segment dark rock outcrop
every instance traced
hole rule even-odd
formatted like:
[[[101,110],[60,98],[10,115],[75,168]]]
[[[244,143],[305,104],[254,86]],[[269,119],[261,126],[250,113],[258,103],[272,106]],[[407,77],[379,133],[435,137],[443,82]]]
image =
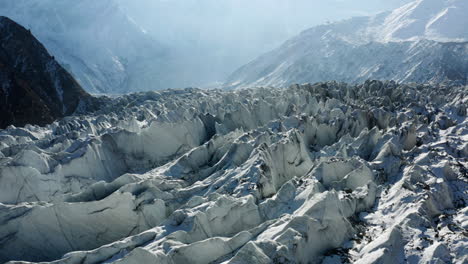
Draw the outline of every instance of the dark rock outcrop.
[[[45,125],[52,122],[58,118],[73,114],[78,110],[84,110],[93,98],[83,90],[77,82],[48,52],[42,44],[34,37],[30,31],[6,17],[0,17],[0,128],[4,128],[9,125],[22,126],[29,124]]]

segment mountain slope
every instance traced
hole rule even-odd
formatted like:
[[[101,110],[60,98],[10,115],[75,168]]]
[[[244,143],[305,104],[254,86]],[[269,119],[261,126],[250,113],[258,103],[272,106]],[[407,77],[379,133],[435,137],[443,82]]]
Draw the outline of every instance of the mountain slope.
[[[428,82],[455,82],[461,84],[466,84],[468,79],[468,42],[462,43],[443,43],[427,40],[423,40],[415,42],[390,42],[386,43],[372,42],[362,45],[354,45],[344,41],[335,39],[326,39],[322,38],[319,43],[299,41],[294,40],[248,64],[233,73],[227,81],[227,86],[279,86],[284,87],[294,83],[317,82],[324,80],[334,80],[355,83],[369,79],[392,80],[403,82],[417,82],[421,83]]]
[[[463,42],[468,40],[468,30],[465,28],[468,23],[468,17],[466,13],[468,10],[468,2],[463,0],[417,0],[393,11],[385,20],[384,24],[380,25],[375,28],[378,38],[384,41],[404,40],[425,39],[448,42],[453,41]]]
[[[104,0],[100,1],[86,0],[81,1],[67,0],[61,1],[45,0],[0,1],[0,14],[8,16],[29,28],[36,34],[38,39],[56,56],[58,61],[68,70],[72,73],[77,80],[87,91],[94,92],[115,93],[142,90],[147,90],[170,86],[171,74],[171,66],[169,62],[167,51],[132,21],[121,9],[116,0]]]
[[[452,82],[466,85],[468,77],[468,29],[459,26],[467,19],[459,13],[468,9],[464,1],[418,0],[392,12],[384,13],[371,17],[361,17],[326,25],[318,26],[305,31],[273,51],[261,56],[233,73],[226,82],[226,87],[265,86],[263,85],[286,86],[292,83],[315,82],[326,80],[336,80],[354,83],[369,79],[395,80],[401,82]],[[441,31],[434,29],[436,23]],[[452,27],[451,31],[444,30]]]
[[[38,40],[27,30],[8,18],[0,16],[0,82],[1,86],[0,93],[0,129],[11,124],[21,126],[28,124],[38,124],[43,125],[51,122],[60,117],[74,113],[80,105],[84,107],[84,102],[88,100],[91,96],[85,92],[69,73],[61,67]]]

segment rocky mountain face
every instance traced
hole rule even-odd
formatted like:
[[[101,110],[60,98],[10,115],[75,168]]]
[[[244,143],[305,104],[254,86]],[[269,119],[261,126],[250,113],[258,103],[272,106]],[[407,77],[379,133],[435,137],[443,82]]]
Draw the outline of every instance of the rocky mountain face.
[[[278,48],[258,58],[234,72],[228,79],[225,86],[229,88],[271,85],[285,87],[293,83],[315,82],[333,80],[357,83],[369,79],[392,80],[400,82],[439,83],[443,82],[466,85],[468,77],[468,30],[462,26],[468,23],[466,15],[468,8],[467,2],[462,0],[417,0],[391,12],[385,13],[370,17],[361,17],[326,25],[318,26],[305,31],[298,36],[288,41]]]
[[[84,89],[93,93],[122,93],[141,90],[149,90],[173,87],[175,73],[169,52],[153,39],[129,17],[122,10],[116,0],[104,0],[100,1],[88,0],[79,1],[69,0],[60,1],[50,0],[15,0],[15,1],[0,1],[0,14],[7,16],[30,29],[52,54],[56,57],[57,61],[71,73]]]
[[[56,119],[73,113],[78,110],[84,109],[90,100],[91,96],[85,92],[70,74],[51,56],[40,42],[25,28],[6,17],[0,17],[0,118],[0,128],[4,128],[9,125],[22,126],[29,124],[35,124],[44,125],[52,122]]]
[[[44,127],[10,128],[0,132],[0,262],[23,263],[58,260],[54,263],[368,263],[466,263],[468,243],[465,234],[468,227],[467,191],[468,144],[467,87],[421,85],[404,85],[393,82],[367,81],[358,85],[332,82],[291,86],[287,89],[263,88],[231,91],[187,89],[131,94],[114,99],[97,113],[78,117],[69,117]]]

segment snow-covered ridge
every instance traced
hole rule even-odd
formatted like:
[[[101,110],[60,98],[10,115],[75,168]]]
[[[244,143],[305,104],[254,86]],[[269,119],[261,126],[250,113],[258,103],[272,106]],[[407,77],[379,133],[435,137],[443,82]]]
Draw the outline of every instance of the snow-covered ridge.
[[[468,41],[468,31],[466,27],[468,24],[468,2],[464,0],[417,0],[395,10],[387,16],[383,24],[375,29],[379,40],[386,41],[427,39],[444,42],[464,42]]]
[[[381,43],[383,42],[372,42],[365,44],[352,44],[347,41],[324,35],[320,40],[308,32],[286,43],[278,49],[264,55],[239,69],[230,76],[226,83],[228,88],[265,86],[286,87],[293,83],[303,83],[327,80],[335,80],[353,83],[363,82],[368,79],[391,80],[403,83],[415,82],[420,83],[450,83],[460,85],[466,85],[468,81],[468,42],[458,43],[443,43],[427,40]]]
[[[339,39],[347,41],[351,43],[386,42],[412,41],[423,40],[431,40],[441,42],[468,42],[468,30],[465,28],[468,23],[468,17],[465,15],[468,10],[468,2],[463,0],[416,0],[401,7],[389,12],[384,12],[373,16],[365,17],[357,17],[325,25],[318,26],[305,31],[309,31],[313,32],[317,29],[325,29],[324,35],[333,36]]]
[[[466,261],[467,240],[462,235],[468,224],[466,171],[468,150],[467,109],[468,92],[465,87],[418,85],[399,85],[394,82],[369,81],[356,86],[333,82],[292,86],[288,89],[249,89],[230,92],[192,89],[142,93],[117,98],[108,107],[93,115],[67,118],[46,127],[9,128],[0,132],[0,261],[15,260],[43,261],[60,259],[60,263],[305,263],[311,262],[340,263],[347,261],[359,263],[428,263],[433,260],[458,263]]]
[[[292,38],[276,49],[259,57],[235,71],[226,81],[225,86],[229,88],[261,86],[287,87],[292,84],[335,80],[351,83],[359,83],[368,79],[391,80],[400,82],[435,83],[449,82],[466,85],[468,80],[468,17],[468,2],[464,0],[417,0],[393,11],[367,17],[359,17],[311,28]]]

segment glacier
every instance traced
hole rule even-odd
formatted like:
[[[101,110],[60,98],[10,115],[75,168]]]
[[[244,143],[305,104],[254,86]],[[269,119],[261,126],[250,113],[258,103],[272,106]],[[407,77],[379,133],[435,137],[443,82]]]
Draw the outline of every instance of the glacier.
[[[466,231],[468,227],[467,193],[468,141],[467,111],[468,87],[427,84],[401,84],[391,81],[366,81],[357,85],[335,82],[293,85],[286,89],[269,88],[241,89],[233,91],[194,89],[153,91],[109,98],[98,112],[67,117],[46,126],[8,127],[0,132],[0,262],[19,263],[43,262],[60,263],[396,263],[465,263],[468,259]]]

